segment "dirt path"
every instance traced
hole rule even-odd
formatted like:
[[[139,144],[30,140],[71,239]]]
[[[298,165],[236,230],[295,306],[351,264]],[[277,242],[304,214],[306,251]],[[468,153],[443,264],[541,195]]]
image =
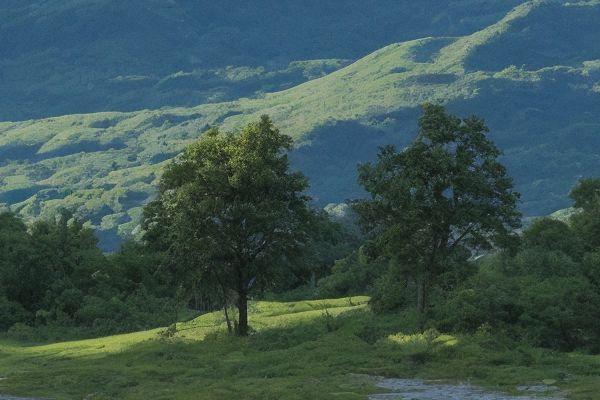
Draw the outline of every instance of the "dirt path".
[[[377,386],[389,391],[388,393],[378,394],[369,396],[369,400],[477,400],[564,400],[564,398],[554,394],[555,397],[543,397],[535,396],[535,394],[556,392],[557,388],[543,385],[529,386],[519,386],[518,390],[522,391],[523,395],[511,395],[488,391],[484,389],[474,386],[465,384],[454,385],[450,384],[436,384],[426,383],[422,380],[400,379],[390,379],[380,378]]]

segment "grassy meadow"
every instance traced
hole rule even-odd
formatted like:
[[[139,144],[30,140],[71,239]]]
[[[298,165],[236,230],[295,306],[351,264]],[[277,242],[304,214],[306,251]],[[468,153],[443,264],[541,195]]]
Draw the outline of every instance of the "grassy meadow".
[[[62,399],[219,399],[228,398],[251,399],[365,399],[367,394],[377,393],[372,376],[414,377],[480,384],[493,389],[514,392],[516,385],[549,382],[558,386],[572,399],[593,399],[600,390],[600,357],[536,349],[506,339],[500,334],[483,329],[473,336],[450,336],[431,331],[418,331],[416,319],[409,314],[375,315],[369,309],[367,296],[328,300],[285,302],[254,302],[251,306],[250,322],[255,332],[246,339],[227,335],[222,312],[209,313],[177,325],[177,332],[169,337],[164,328],[147,331],[87,340],[45,344],[0,341],[0,393]]]

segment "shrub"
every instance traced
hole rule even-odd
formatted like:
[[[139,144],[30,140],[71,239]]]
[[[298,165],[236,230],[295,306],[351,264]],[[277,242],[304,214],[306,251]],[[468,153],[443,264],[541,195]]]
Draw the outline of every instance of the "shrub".
[[[372,310],[379,313],[389,311],[398,310],[412,303],[414,289],[409,287],[407,284],[407,280],[401,275],[388,271],[375,282],[373,293],[370,303]]]
[[[415,364],[423,364],[429,361],[439,354],[447,354],[454,346],[458,344],[458,339],[450,335],[443,335],[434,329],[429,329],[421,333],[411,334],[398,333],[389,336],[379,345],[382,350],[392,353],[392,355],[400,360],[408,360]]]
[[[32,320],[32,315],[26,310],[17,302],[12,302],[8,300],[4,297],[0,296],[0,330],[5,330],[12,326],[18,322],[28,322]]]
[[[7,337],[17,340],[30,342],[35,340],[38,336],[33,328],[30,326],[19,322],[14,324],[7,332]]]
[[[368,292],[378,277],[380,277],[387,267],[387,263],[381,260],[370,261],[360,250],[353,253],[344,259],[336,261],[332,269],[331,275],[321,279],[318,283],[319,294],[323,297],[328,298],[364,294]]]
[[[524,311],[519,320],[519,324],[526,332],[527,338],[536,345],[563,350],[585,349],[595,351],[600,350],[600,338],[596,335],[600,328],[600,295],[595,287],[584,277],[553,277],[533,283],[523,288],[521,296],[524,306]]]
[[[484,324],[496,331],[506,332],[515,338],[525,339],[533,345],[563,350],[583,349],[593,351],[600,351],[600,338],[596,337],[600,326],[600,294],[596,285],[575,269],[574,276],[566,277],[549,272],[546,276],[542,274],[509,275],[499,271],[482,271],[470,279],[460,288],[449,293],[445,302],[439,302],[434,308],[432,324],[441,330],[470,333],[474,333]],[[517,266],[523,261],[518,257],[513,261]],[[518,271],[517,267],[513,265],[512,271]]]

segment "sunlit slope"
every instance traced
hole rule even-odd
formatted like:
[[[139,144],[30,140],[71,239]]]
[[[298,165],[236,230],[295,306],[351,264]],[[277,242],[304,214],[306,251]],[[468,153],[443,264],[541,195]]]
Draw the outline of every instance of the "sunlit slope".
[[[437,40],[424,40],[389,46],[342,70],[292,89],[252,100],[244,99],[235,102],[205,105],[193,108],[167,109],[129,113],[106,113],[68,116],[28,122],[0,124],[0,154],[4,160],[0,169],[2,180],[0,200],[10,204],[27,216],[50,215],[59,207],[73,208],[90,218],[94,224],[104,229],[127,228],[127,223],[136,219],[137,208],[152,195],[162,163],[177,154],[185,144],[194,139],[209,126],[223,124],[226,129],[231,129],[264,113],[269,114],[282,129],[300,142],[316,130],[338,121],[360,121],[359,126],[372,124],[369,120],[405,107],[413,107],[426,100],[443,100],[455,91],[463,97],[471,96],[474,89],[467,81],[463,83],[424,85],[410,77],[419,77],[421,72],[430,69],[431,65],[418,63],[412,59],[414,52]],[[346,160],[354,165],[357,160]]]
[[[512,45],[502,39],[525,26],[547,26],[550,31],[557,17],[579,25],[578,30],[597,34],[595,18],[579,18],[600,13],[600,5],[595,2],[561,4],[555,1],[534,1],[518,7],[495,24],[468,36],[428,38],[390,45],[340,70],[285,91],[225,103],[207,104],[189,108],[167,108],[127,113],[104,113],[67,116],[34,121],[0,124],[0,200],[27,216],[48,216],[62,206],[75,210],[102,230],[106,245],[119,234],[135,233],[141,205],[153,195],[162,166],[209,126],[220,125],[232,130],[266,112],[284,132],[295,138],[300,147],[292,156],[293,165],[306,173],[311,180],[311,193],[319,204],[361,196],[355,181],[356,163],[373,158],[378,146],[385,143],[406,144],[414,136],[420,104],[427,101],[447,104],[451,112],[480,115],[488,121],[494,139],[505,152],[504,160],[523,195],[522,209],[529,215],[541,215],[566,205],[568,190],[579,176],[600,174],[598,147],[600,141],[600,50],[584,42],[576,58],[577,48],[571,49],[563,64],[541,64],[532,69],[525,65],[491,65],[482,52],[511,54]],[[558,62],[555,57],[546,62]]]
[[[375,1],[355,0],[253,0],[171,0],[2,0],[0,7],[0,121],[26,119],[86,112],[127,111],[166,106],[192,106],[207,102],[228,101],[260,91],[271,92],[287,88],[336,68],[330,64],[305,60],[349,59],[354,60],[388,44],[429,36],[469,34],[492,23],[523,0],[454,0],[446,2],[435,0],[379,0]]]
[[[563,65],[580,65],[584,62],[597,57],[600,52],[600,31],[597,27],[600,20],[600,9],[598,0],[574,2],[560,1],[545,1],[542,6],[533,8],[525,18],[512,22],[501,35],[495,36],[485,43],[475,49],[466,61],[466,66],[471,70],[501,70],[512,65],[523,66],[528,69],[535,70],[550,66]]]
[[[217,399],[226,394],[236,393],[244,398],[259,398],[267,392],[292,394],[299,383],[306,379],[322,378],[323,382],[307,392],[316,394],[324,390],[331,392],[340,391],[337,385],[349,382],[344,370],[353,365],[345,359],[350,355],[341,353],[335,356],[336,347],[330,347],[327,351],[348,365],[340,371],[331,370],[328,362],[319,361],[332,337],[323,338],[322,349],[309,355],[311,343],[327,332],[327,323],[342,315],[366,315],[368,297],[359,297],[286,303],[276,302],[252,302],[250,306],[250,322],[254,330],[251,338],[241,339],[226,336],[226,326],[222,311],[205,314],[191,321],[177,324],[177,333],[168,337],[164,336],[165,328],[100,338],[41,345],[0,342],[0,392],[63,399],[115,399],[185,399],[198,398],[198,393],[203,392],[202,398]],[[356,387],[359,393],[371,389],[366,381]],[[338,334],[335,338],[361,342],[350,335]],[[263,387],[262,380],[272,378],[269,391]],[[239,384],[250,387],[245,395]],[[296,379],[284,379],[291,375],[296,375]],[[236,382],[229,382],[223,377],[229,377]],[[323,371],[334,372],[325,376]]]

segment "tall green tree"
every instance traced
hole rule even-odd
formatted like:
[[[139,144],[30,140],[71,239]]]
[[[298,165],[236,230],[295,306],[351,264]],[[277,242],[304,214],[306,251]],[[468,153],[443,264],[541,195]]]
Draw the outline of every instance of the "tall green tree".
[[[370,199],[357,202],[354,206],[363,224],[373,235],[372,247],[376,251],[388,257],[394,265],[399,265],[415,284],[417,310],[422,313],[426,307],[427,290],[441,274],[445,273],[457,257],[468,258],[473,251],[509,244],[516,237],[512,232],[520,223],[520,215],[516,208],[519,195],[513,189],[513,184],[499,160],[500,151],[487,137],[488,129],[481,119],[474,117],[463,119],[448,114],[442,106],[426,104],[419,122],[419,134],[405,150],[399,152],[392,146],[381,147],[377,162],[364,164],[359,167],[359,182],[371,195]]]
[[[237,334],[244,335],[248,334],[248,297],[258,285],[267,286],[279,268],[288,263],[308,239],[304,226],[312,214],[307,205],[308,197],[303,194],[308,182],[301,173],[290,172],[286,153],[292,146],[292,139],[280,133],[268,117],[263,116],[259,122],[247,124],[239,133],[225,133],[213,128],[188,147],[178,159],[167,167],[160,183],[158,199],[148,206],[145,212],[147,236],[164,246],[166,244],[183,269],[181,279],[212,281],[225,291],[233,291],[237,295],[238,323]]]

